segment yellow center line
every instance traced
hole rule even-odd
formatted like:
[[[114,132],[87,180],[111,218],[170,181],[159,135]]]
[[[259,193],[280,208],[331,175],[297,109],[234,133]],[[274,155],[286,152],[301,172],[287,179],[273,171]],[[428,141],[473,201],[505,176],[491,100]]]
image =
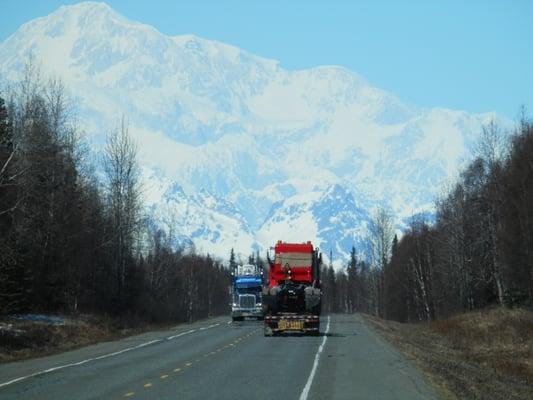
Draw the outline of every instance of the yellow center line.
[[[135,395],[135,392],[129,392],[125,394],[124,393],[124,397],[130,397]]]
[[[149,382],[143,385],[145,388],[149,388],[152,387],[152,383]]]
[[[179,372],[181,371],[181,368],[177,368],[173,370],[175,371],[174,372],[178,373]]]

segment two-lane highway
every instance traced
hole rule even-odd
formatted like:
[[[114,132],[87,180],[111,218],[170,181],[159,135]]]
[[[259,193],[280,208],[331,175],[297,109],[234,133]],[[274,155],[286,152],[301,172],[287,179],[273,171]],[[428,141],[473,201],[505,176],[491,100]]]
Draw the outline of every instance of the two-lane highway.
[[[0,399],[38,399],[42,400],[83,399],[231,399],[239,398],[256,399],[282,398],[287,399],[430,399],[435,397],[416,371],[396,352],[369,330],[357,315],[323,317],[322,334],[317,337],[297,336],[263,337],[262,323],[254,321],[231,323],[225,318],[218,318],[189,325],[183,325],[174,330],[147,333],[115,342],[104,343],[53,356],[21,362],[0,365]]]

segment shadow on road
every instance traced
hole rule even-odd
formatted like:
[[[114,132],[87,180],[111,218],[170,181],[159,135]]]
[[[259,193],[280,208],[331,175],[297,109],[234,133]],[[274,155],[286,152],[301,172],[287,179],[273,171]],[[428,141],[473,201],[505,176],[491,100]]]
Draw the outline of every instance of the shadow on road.
[[[236,321],[231,321],[231,325],[238,326],[254,326],[260,324],[264,323],[263,322],[262,320],[252,319],[248,319],[250,320]]]
[[[335,337],[346,337],[346,335],[344,334],[337,333],[333,332],[329,332],[327,333],[321,333],[320,336]]]
[[[284,333],[276,334],[269,337],[325,337],[323,336],[332,337],[338,337],[336,338],[342,337],[346,337],[346,335],[337,333],[330,333],[332,332],[327,333],[321,332],[317,335],[311,335],[303,333],[297,332],[291,332],[289,333]]]

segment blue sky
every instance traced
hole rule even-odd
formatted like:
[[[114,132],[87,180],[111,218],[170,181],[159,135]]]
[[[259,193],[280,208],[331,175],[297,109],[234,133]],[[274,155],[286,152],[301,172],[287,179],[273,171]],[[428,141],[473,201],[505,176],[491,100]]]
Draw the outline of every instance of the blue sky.
[[[152,25],[165,34],[174,35],[189,33],[235,45],[258,55],[279,60],[282,67],[294,70],[321,65],[342,65],[360,74],[373,85],[395,93],[403,100],[420,107],[445,107],[473,112],[496,111],[512,118],[516,117],[520,105],[525,104],[531,115],[533,107],[533,1],[524,0],[446,1],[419,0],[399,1],[312,1],[244,0],[240,1],[206,0],[172,1],[108,0],[108,4],[125,17]],[[0,41],[4,40],[24,22],[51,13],[62,4],[78,3],[76,1],[36,0],[0,0]]]

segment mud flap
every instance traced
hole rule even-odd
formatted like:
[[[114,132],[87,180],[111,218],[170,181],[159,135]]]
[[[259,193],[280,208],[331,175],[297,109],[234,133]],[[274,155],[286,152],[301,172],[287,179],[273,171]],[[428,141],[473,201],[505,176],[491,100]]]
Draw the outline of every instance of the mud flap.
[[[269,326],[265,324],[264,329],[264,336],[266,337],[273,336],[273,331]]]

